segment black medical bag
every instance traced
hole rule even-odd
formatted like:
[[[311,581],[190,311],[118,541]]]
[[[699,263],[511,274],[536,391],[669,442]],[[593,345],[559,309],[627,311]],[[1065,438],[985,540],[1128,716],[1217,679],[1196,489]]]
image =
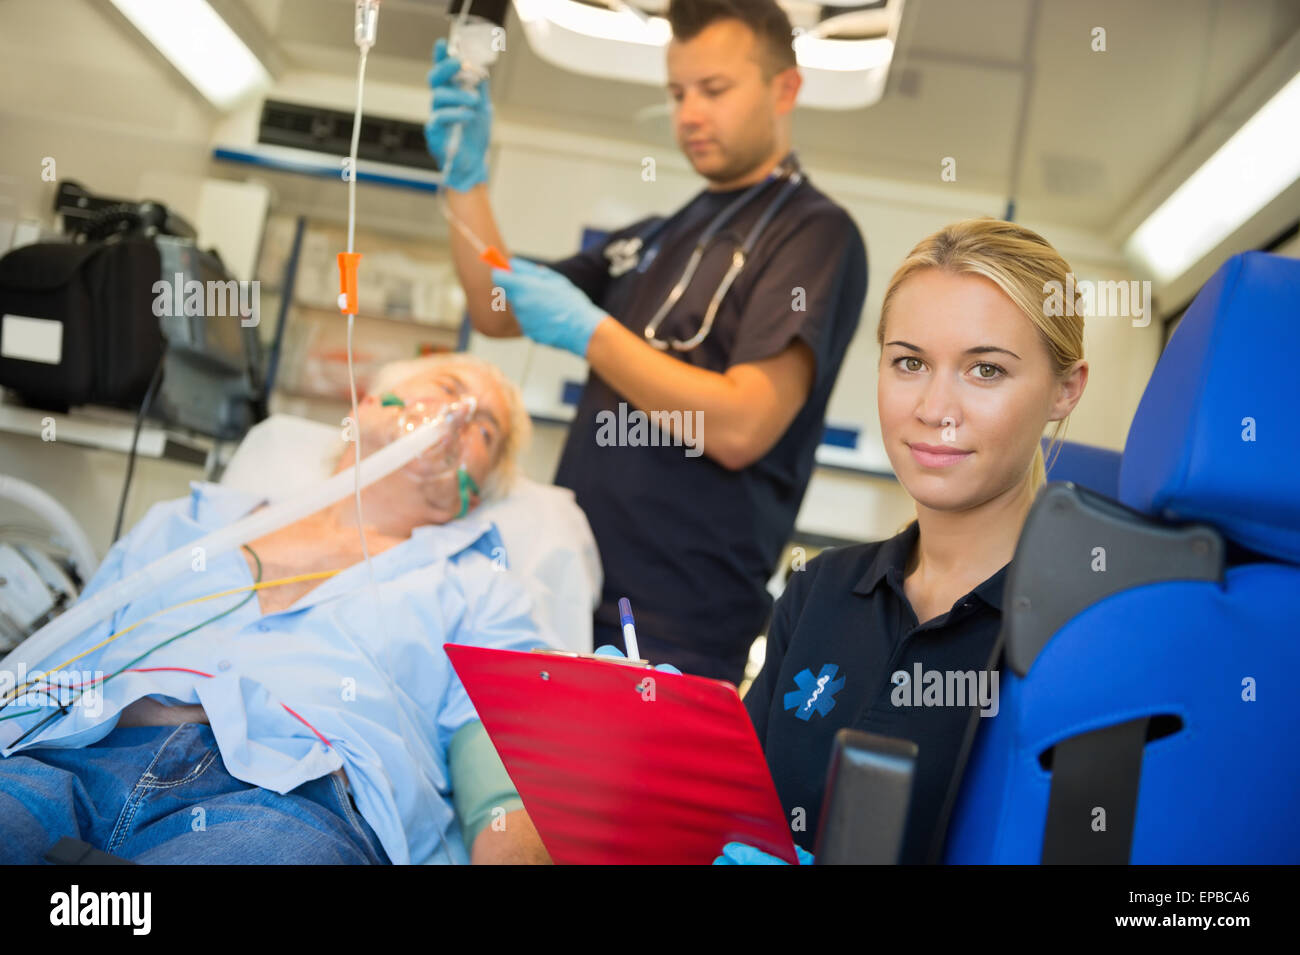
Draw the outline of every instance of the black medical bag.
[[[163,356],[165,344],[159,319],[154,312],[154,285],[163,274],[159,249],[151,238],[131,237],[97,242],[43,242],[16,248],[0,259],[0,385],[13,390],[26,404],[45,410],[66,411],[72,405],[97,404],[137,409]]]

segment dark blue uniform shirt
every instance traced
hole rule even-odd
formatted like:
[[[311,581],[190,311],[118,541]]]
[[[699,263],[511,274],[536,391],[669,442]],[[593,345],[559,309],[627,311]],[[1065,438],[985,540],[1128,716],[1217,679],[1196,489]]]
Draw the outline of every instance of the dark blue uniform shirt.
[[[906,566],[919,536],[915,521],[890,540],[827,550],[792,576],[773,613],[764,668],[744,698],[788,818],[795,824],[794,840],[811,852],[818,825],[828,764],[836,731],[846,727],[908,740],[918,745],[911,805],[900,856],[904,862],[924,862],[941,811],[970,714],[980,705],[911,705],[923,696],[913,677],[919,671],[981,671],[987,666],[1000,626],[1006,566],[956,602],[948,612],[920,625],[903,589]],[[900,670],[909,676],[897,685],[891,677]]]
[[[605,575],[602,601],[596,613],[597,639],[620,643],[617,599],[630,598],[643,656],[699,674],[740,681],[749,646],[764,627],[772,606],[766,585],[791,534],[820,443],[826,405],[846,349],[858,325],[866,293],[866,249],[850,215],[806,181],[794,191],[765,229],[723,302],[710,335],[694,351],[665,353],[696,367],[720,373],[734,365],[772,358],[796,341],[806,342],[815,359],[815,378],[805,404],[772,449],[751,466],[732,472],[705,456],[688,456],[684,446],[611,446],[599,439],[600,412],[618,417],[624,398],[590,370],[554,481],[573,490],[590,523],[600,551]],[[669,219],[659,234],[655,256],[621,254],[629,242],[663,221],[647,219],[610,235],[603,244],[553,265],[610,315],[639,336],[681,276],[696,241],[719,212],[744,190],[701,193]],[[714,238],[688,290],[658,328],[659,339],[688,339],[695,334],[736,248],[781,188],[771,182]],[[710,421],[703,420],[703,440],[709,441]]]

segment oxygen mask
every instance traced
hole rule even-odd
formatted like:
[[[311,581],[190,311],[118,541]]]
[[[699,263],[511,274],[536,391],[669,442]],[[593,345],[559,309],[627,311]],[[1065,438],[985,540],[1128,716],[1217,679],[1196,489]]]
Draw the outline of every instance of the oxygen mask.
[[[465,515],[481,491],[467,467],[464,437],[477,409],[477,398],[455,382],[449,381],[420,389],[424,394],[386,392],[365,398],[359,410],[364,454],[388,444],[426,425],[443,427],[444,433],[427,449],[396,473],[418,484],[426,503],[433,507],[451,512],[457,518]]]

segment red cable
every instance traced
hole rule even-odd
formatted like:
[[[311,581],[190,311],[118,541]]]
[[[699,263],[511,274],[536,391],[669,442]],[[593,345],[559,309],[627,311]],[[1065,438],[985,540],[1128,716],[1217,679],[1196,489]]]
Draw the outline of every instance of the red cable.
[[[207,673],[194,669],[179,667],[154,667],[152,668],[133,668],[125,672],[142,672],[140,673],[167,671],[178,672],[184,672],[199,675],[208,678],[213,678],[212,674]]]
[[[210,679],[214,675],[193,669],[178,667],[156,667],[154,668],[134,668],[126,672],[152,672],[165,671],[184,672],[199,675]],[[310,723],[287,705],[282,703],[283,708],[306,726],[326,745],[332,748],[332,744]]]
[[[332,748],[332,744],[321,734],[306,720],[285,704],[282,703],[283,708],[306,726],[326,745]]]

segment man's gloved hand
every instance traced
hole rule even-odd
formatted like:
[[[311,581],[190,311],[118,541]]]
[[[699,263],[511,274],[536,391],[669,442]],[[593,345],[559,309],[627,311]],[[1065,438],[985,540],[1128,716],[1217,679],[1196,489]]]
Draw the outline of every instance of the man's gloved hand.
[[[466,192],[476,185],[487,181],[486,154],[489,140],[492,112],[487,79],[482,80],[475,91],[463,90],[455,81],[461,65],[458,59],[448,56],[445,39],[438,39],[434,51],[434,66],[428,77],[433,93],[431,117],[424,127],[427,148],[444,172],[444,184],[455,191]],[[453,130],[458,124],[463,130],[449,170],[446,164],[447,147]]]
[[[511,270],[493,269],[491,273],[492,281],[503,289],[524,334],[534,341],[569,351],[585,359],[590,338],[599,322],[607,317],[605,312],[590,301],[584,293],[557,271],[513,257],[510,261]]]
[[[603,645],[594,651],[594,654],[598,656],[611,656],[626,659],[625,654],[617,648],[611,645]],[[659,664],[654,666],[654,669],[663,672],[675,673],[680,675],[681,671],[676,667],[670,664]]]
[[[713,865],[786,865],[785,861],[746,844],[732,841],[723,847],[723,854],[714,860]],[[813,865],[814,855],[796,844],[797,855],[800,865]]]

